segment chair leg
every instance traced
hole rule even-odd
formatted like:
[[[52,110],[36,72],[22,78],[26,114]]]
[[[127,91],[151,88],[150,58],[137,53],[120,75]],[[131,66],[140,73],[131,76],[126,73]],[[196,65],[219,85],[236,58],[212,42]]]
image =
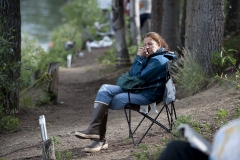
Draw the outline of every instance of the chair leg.
[[[145,118],[145,115],[142,119],[133,132],[133,134],[134,134],[142,123]]]
[[[168,106],[167,105],[163,106],[165,107],[168,121],[169,126],[170,130],[172,129],[171,124],[171,120],[172,120],[170,111]]]
[[[171,130],[174,123],[174,116],[176,121],[177,118],[175,109],[174,104],[172,101],[169,105],[171,105],[170,109],[169,106],[166,106],[166,110],[168,118],[169,126]]]
[[[129,129],[129,138],[132,138],[133,145],[136,146],[136,144],[134,140],[133,134],[131,128],[131,113],[129,108],[129,116],[127,113],[126,109],[124,109],[125,114],[127,121]]]
[[[144,116],[143,117],[139,124],[138,124],[134,130],[135,131],[132,131],[131,120],[131,107],[130,107],[126,109],[125,107],[124,110],[127,121],[129,129],[129,138],[131,138],[134,146],[135,146],[141,143],[141,142],[148,132],[154,123],[156,124],[168,132],[171,133],[172,128],[174,121],[174,115],[176,120],[176,114],[174,104],[172,101],[169,105],[171,105],[171,109],[170,106],[164,105],[159,112],[155,117],[155,118],[150,117],[148,114],[143,113],[139,111],[136,111],[140,114]],[[151,123],[146,131],[142,136],[141,139],[136,142],[133,136],[139,127],[142,123],[145,118],[149,119],[151,122]],[[167,119],[168,117],[169,128],[168,128],[161,123],[157,121],[157,119],[164,109],[164,108],[166,109]],[[129,114],[127,114],[126,110],[129,109]]]
[[[175,116],[175,119],[177,119],[175,108],[174,103],[172,101],[171,105],[172,103],[171,108]]]
[[[174,124],[174,116],[176,121],[177,118],[175,109],[174,104],[175,103],[171,102],[171,113],[170,111],[171,117],[171,129]],[[173,114],[174,114],[174,115],[173,116]]]

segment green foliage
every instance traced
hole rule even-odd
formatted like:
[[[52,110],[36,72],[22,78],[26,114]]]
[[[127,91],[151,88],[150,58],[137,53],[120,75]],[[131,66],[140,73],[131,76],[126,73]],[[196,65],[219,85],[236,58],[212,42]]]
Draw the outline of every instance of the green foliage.
[[[228,54],[231,54],[232,59],[235,59],[236,60],[236,64],[240,65],[238,64],[240,64],[240,44],[239,46],[240,42],[240,36],[235,36],[231,37],[226,41],[223,44],[223,48],[226,48],[224,49],[229,51],[230,49],[230,53]],[[239,70],[240,68],[240,66],[236,66]]]
[[[50,99],[51,96],[47,93],[45,93],[44,97],[40,99],[37,100],[36,103],[37,106],[48,105],[52,105],[52,102],[50,101],[51,97]]]
[[[233,54],[231,54],[238,51],[232,49],[228,49],[227,52],[223,47],[221,52],[222,53],[220,53],[216,51],[212,53],[212,57],[211,60],[213,64],[219,68],[220,73],[226,71],[230,70],[232,67],[236,65],[236,59],[233,58]]]
[[[32,78],[37,70],[41,71],[40,72],[40,74],[47,71],[49,64],[50,63],[54,60],[54,56],[52,56],[43,50],[37,43],[36,39],[30,38],[25,32],[23,35],[21,49],[21,59],[22,63],[21,68],[21,81],[20,86],[21,90],[22,90],[28,87],[33,83],[33,79]]]
[[[117,51],[115,47],[113,47],[109,49],[101,56],[99,56],[98,61],[100,63],[104,65],[111,66],[115,64],[117,55]],[[129,54],[131,62],[132,61],[133,61],[136,55],[138,48],[138,46],[131,45],[133,46],[129,46],[128,49]]]
[[[109,66],[115,64],[116,60],[116,55],[117,51],[116,48],[113,47],[109,49],[105,52],[104,53],[103,55],[98,57],[98,62],[105,65]]]
[[[67,23],[69,24],[65,24],[55,29],[52,34],[51,40],[54,45],[49,51],[49,54],[54,56],[55,60],[55,62],[59,62],[61,66],[65,66],[66,64],[66,59],[68,54],[72,54],[74,60],[75,56],[75,53],[80,51],[82,41],[81,38],[81,34],[79,29],[71,23]],[[68,41],[75,42],[75,46],[74,48],[69,50],[65,50],[65,42],[67,42]]]
[[[162,152],[163,148],[162,146],[157,145],[153,148],[149,148],[146,144],[139,144],[141,145],[137,146],[140,150],[140,152],[137,152],[133,153],[133,156],[136,157],[137,160],[147,160],[151,159],[154,160],[158,158],[160,153]]]
[[[237,104],[237,107],[235,108],[236,114],[234,115],[237,119],[238,118],[240,117],[240,104]]]
[[[94,23],[95,22],[100,20],[101,18],[101,11],[97,6],[97,1],[95,0],[81,1],[83,0],[72,0],[61,8],[61,9],[63,13],[67,19],[68,22],[75,22],[76,26],[84,26],[93,25]],[[99,16],[96,16],[97,15]]]
[[[67,22],[54,30],[51,36],[51,40],[53,45],[47,53],[38,45],[36,39],[31,38],[25,33],[22,39],[22,55],[21,78],[21,82],[20,86],[21,90],[21,98],[20,102],[22,106],[31,107],[35,105],[51,104],[49,100],[49,96],[46,90],[46,84],[48,84],[48,78],[46,74],[47,69],[50,63],[55,62],[59,62],[61,66],[65,66],[66,62],[66,58],[68,54],[72,54],[74,60],[76,53],[80,52],[83,39],[81,34],[87,30],[89,34],[94,34],[95,30],[93,27],[94,22],[100,20],[101,16],[95,16],[101,14],[101,10],[96,7],[96,0],[90,0],[83,3],[81,0],[73,0],[68,3],[64,6],[61,9],[66,18],[64,22]],[[66,51],[64,43],[68,41],[75,42],[75,46],[73,49]],[[35,94],[34,90],[42,92],[41,97]],[[4,74],[0,74],[0,79],[4,77]],[[38,70],[39,75],[35,76]],[[36,101],[36,96],[38,98]]]
[[[239,47],[240,42],[240,37],[238,36],[233,36],[231,37],[223,43],[223,47],[227,49],[235,48],[233,49],[237,50],[239,56],[240,46]]]
[[[1,34],[2,32],[4,33],[0,35],[0,64],[2,64],[0,67],[0,131],[1,133],[4,129],[9,131],[14,132],[18,129],[19,125],[19,120],[12,115],[11,114],[11,113],[15,113],[16,110],[18,110],[17,105],[12,104],[17,102],[17,95],[19,87],[19,79],[18,75],[20,71],[19,71],[21,64],[20,62],[17,62],[13,60],[16,53],[14,53],[15,44],[11,43],[12,39],[16,38],[12,36],[12,37],[8,38],[9,35],[11,35],[10,33],[6,33],[3,28],[3,24],[0,24],[0,30]],[[11,28],[9,32],[14,32]],[[0,17],[1,21],[3,18],[1,17]],[[4,17],[4,22],[6,20]]]
[[[176,121],[175,124],[175,126],[178,126],[183,123],[184,124],[188,124],[198,132],[200,132],[200,124],[199,124],[193,120],[192,116],[191,115],[187,116],[186,116],[182,115],[184,116],[179,116]]]
[[[0,90],[1,100],[2,104],[5,109],[5,113],[9,114],[14,111],[17,110],[17,105],[13,105],[12,103],[14,103],[14,99],[16,98],[16,94],[18,90],[19,81],[19,77],[17,77],[21,64],[20,62],[13,61],[15,55],[13,47],[14,49],[15,45],[10,41],[15,37],[8,38],[4,37],[4,35],[9,33],[4,33],[4,34],[0,36],[0,64],[2,64],[0,68]],[[0,31],[2,31],[2,28],[0,24]],[[2,103],[5,102],[4,104]]]
[[[229,111],[221,108],[221,109],[218,110],[216,115],[217,117],[217,121],[220,125],[221,126],[227,123],[228,122],[227,118],[229,114]]]
[[[19,119],[14,117],[15,116],[9,115],[4,113],[4,109],[5,110],[1,104],[0,107],[0,132],[4,131],[2,130],[7,130],[13,132],[17,131],[17,130],[19,127]]]
[[[50,63],[54,62],[58,59],[54,55],[44,51],[37,43],[36,39],[31,38],[26,34],[25,33],[22,39],[22,47],[21,45],[22,51],[21,59],[22,61],[21,69],[20,90],[21,88],[20,97],[20,103],[21,107],[26,107],[31,108],[35,106],[36,105],[47,104],[45,103],[50,104],[49,97],[47,101],[47,97],[50,95],[48,95],[47,90],[48,85],[51,80],[51,76],[47,73],[47,69],[48,69]]]
[[[209,139],[209,138],[208,134],[209,136],[211,129],[211,125],[209,123],[203,124],[201,124],[193,120],[193,117],[190,115],[187,116],[183,115],[182,116],[178,116],[177,120],[174,123],[174,128],[172,132],[172,133],[175,138],[179,138],[180,137],[179,133],[176,128],[181,124],[187,124],[197,132],[200,134],[201,134],[205,137],[207,138],[205,139]]]
[[[66,152],[63,152],[59,149],[61,148],[57,148],[55,155],[57,160],[70,160],[74,158],[77,158],[74,154],[73,152],[67,150]],[[52,141],[54,145],[56,145],[61,144],[55,136],[50,137],[52,138]]]
[[[33,108],[34,106],[33,101],[33,97],[31,96],[27,96],[23,95],[21,96],[20,105],[22,107],[29,108]]]
[[[128,50],[131,61],[133,61],[138,51],[138,46],[134,45],[130,45],[129,47],[128,45]]]
[[[211,79],[205,75],[203,70],[201,66],[197,63],[195,56],[195,53],[190,53],[188,50],[184,49],[183,51],[184,57],[179,58],[178,62],[174,64],[172,71],[173,73],[171,74],[176,84],[178,92],[180,92],[182,96],[190,96],[198,92],[209,84]]]
[[[100,22],[100,21],[102,17],[101,8],[100,10],[97,6],[97,2],[96,0],[92,0],[84,1],[84,4],[82,0],[74,0],[72,1],[71,1],[62,7],[61,9],[66,18],[66,22],[69,23],[70,21],[73,25],[74,26],[80,29],[82,33],[87,31],[90,35],[93,35],[93,37],[96,37],[96,30],[92,27],[94,26],[94,22]]]
[[[56,153],[56,159],[59,160],[69,160],[77,158],[74,154],[73,152],[67,150],[67,151],[64,152],[66,153],[62,152],[61,152],[60,148],[57,148]],[[54,145],[55,146],[59,144],[61,144],[61,143],[56,136],[52,136],[51,139]]]
[[[52,136],[51,139],[54,145],[59,144],[61,144],[57,137],[56,136]]]
[[[221,73],[225,72],[230,71],[236,68],[237,69],[239,69],[240,68],[239,63],[240,65],[240,45],[239,47],[240,41],[240,37],[238,36],[234,36],[236,37],[231,37],[223,43],[223,47],[220,53],[218,52],[214,52],[212,55],[211,59],[213,64],[218,68],[219,68],[219,72]]]
[[[58,160],[62,160],[62,154],[60,150],[60,148],[58,148],[56,152],[56,159]]]
[[[60,65],[63,66],[66,64],[66,58],[68,54],[72,54],[74,60],[76,53],[80,52],[83,46],[85,41],[89,39],[93,39],[93,37],[96,37],[96,31],[93,26],[94,26],[94,22],[96,22],[100,20],[101,16],[95,16],[97,15],[101,15],[101,11],[98,7],[97,9],[97,4],[95,0],[89,0],[83,3],[83,1],[81,0],[73,0],[68,3],[61,8],[61,10],[65,17],[64,24],[63,24],[54,30],[52,34],[51,39],[53,46],[49,51],[49,55],[54,55],[55,59],[55,61],[60,62]],[[64,47],[66,41],[68,41],[75,42],[75,46],[73,49],[66,51]]]
[[[223,45],[222,49],[220,53],[218,52],[214,52],[212,55],[212,63],[218,67],[220,72],[220,73],[232,70],[233,68],[240,69],[240,45],[239,47],[240,41],[240,37],[238,36],[233,36],[235,37],[231,37],[223,43]]]
[[[74,157],[74,159],[77,158],[73,153],[73,152],[67,150],[65,153],[62,153],[59,148],[58,148],[56,152],[56,159],[59,160],[72,160]]]
[[[178,116],[175,122],[175,126],[177,126],[181,124],[182,123],[191,125],[193,120],[192,116],[191,115],[187,116],[183,115],[184,116]]]
[[[52,103],[50,100],[51,94],[49,94],[48,89],[49,82],[51,81],[51,78],[49,74],[48,73],[44,73],[43,75],[36,80],[31,85],[24,89],[20,91],[20,103],[21,107],[32,108],[36,107],[34,106],[39,106],[47,104],[51,105]]]
[[[236,39],[238,40],[229,41],[228,43],[225,43],[225,47],[229,49],[225,50],[226,49],[222,49],[219,59],[221,66],[225,66],[225,67],[223,71],[229,71],[227,72],[219,74],[221,75],[217,75],[213,78],[217,79],[220,85],[226,84],[229,86],[235,86],[236,88],[236,90],[240,91],[240,70],[239,66],[236,66],[237,60],[233,57],[237,57],[233,54],[239,54],[239,48],[240,50],[239,43],[238,44],[238,45],[234,42],[238,41],[238,43],[240,39]],[[217,112],[216,117],[217,115],[217,122],[220,128],[222,126],[228,122],[229,111],[224,109],[219,109]],[[240,104],[237,104],[237,106],[235,109],[236,113],[233,116],[238,118],[240,115]],[[236,47],[237,47],[237,50],[233,49],[230,49],[231,46]],[[232,73],[232,75],[228,76],[227,73]],[[228,67],[228,66],[232,66],[230,71]],[[240,59],[239,56],[237,56],[239,62]]]
[[[228,85],[235,86],[236,88],[236,90],[240,91],[240,70],[235,64],[235,59],[228,55],[224,55],[226,56],[222,56],[222,61],[223,65],[228,59],[228,62],[231,62],[233,67],[232,70],[232,74],[234,75],[228,76],[228,75],[223,73],[220,75],[216,75],[214,78],[218,80],[220,85],[224,84],[225,81]],[[233,51],[234,51],[236,50],[230,49],[228,50]],[[239,107],[239,104],[238,105]]]

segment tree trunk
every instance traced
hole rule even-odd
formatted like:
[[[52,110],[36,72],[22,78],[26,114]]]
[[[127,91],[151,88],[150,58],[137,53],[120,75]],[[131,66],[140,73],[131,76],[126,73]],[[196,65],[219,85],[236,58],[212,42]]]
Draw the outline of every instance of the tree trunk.
[[[130,3],[131,8],[130,9],[130,19],[131,39],[133,45],[140,45],[141,40],[140,31],[140,27],[139,10],[139,0],[131,0]]]
[[[192,53],[196,53],[198,62],[202,67],[205,74],[210,76],[214,75],[215,70],[211,63],[211,54],[215,51],[220,51],[221,49],[223,37],[224,27],[224,0],[209,0],[208,3],[204,1],[187,0],[187,5],[186,12],[187,10],[186,25],[185,44],[185,48],[189,50],[191,54]]]
[[[184,0],[182,8],[182,12],[181,25],[181,31],[180,35],[181,41],[182,46],[184,47],[185,41],[185,27],[186,13],[186,0]]]
[[[115,32],[116,45],[117,51],[117,63],[116,65],[117,69],[121,69],[126,67],[130,67],[131,66],[131,62],[130,60],[126,42],[125,33],[124,14],[124,4],[123,0],[112,0],[112,4],[113,20],[113,28]]]
[[[151,31],[156,32],[160,34],[161,34],[162,23],[163,15],[163,0],[152,0],[152,6],[151,21]]]
[[[20,0],[0,0],[0,16],[1,30],[0,30],[2,38],[11,43],[11,48],[8,48],[10,53],[1,53],[1,60],[4,60],[4,64],[5,62],[7,69],[8,67],[8,72],[3,74],[5,74],[8,78],[7,79],[9,82],[7,86],[5,85],[1,87],[0,86],[3,100],[2,104],[6,111],[6,112],[10,113],[11,112],[15,113],[19,111],[19,90],[20,80],[19,82],[21,68],[19,64],[20,64],[21,58],[21,25],[20,4]]]
[[[52,80],[49,85],[48,90],[49,95],[50,93],[50,101],[54,103],[52,104],[57,104],[58,90],[58,85],[59,69],[59,63],[57,62],[52,62],[54,63],[50,63],[48,70],[48,72],[50,75],[52,79]]]
[[[176,51],[179,52],[179,46],[180,48],[182,47],[181,44],[179,27],[179,23],[180,7],[180,2],[175,0],[164,0],[163,6],[164,10],[163,20],[162,23],[162,28],[161,35],[165,40],[172,51]]]

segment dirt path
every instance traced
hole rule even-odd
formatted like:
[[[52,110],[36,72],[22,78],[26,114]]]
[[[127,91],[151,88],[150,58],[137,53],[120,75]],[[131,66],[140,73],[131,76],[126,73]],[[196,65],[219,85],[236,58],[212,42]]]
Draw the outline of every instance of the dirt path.
[[[96,58],[103,54],[104,49],[97,49],[90,53],[85,53],[84,57],[73,61],[72,68],[60,68],[59,79],[58,104],[53,106],[49,105],[42,106],[34,109],[22,109],[18,116],[21,123],[21,129],[15,133],[1,134],[0,139],[1,143],[0,148],[0,158],[7,160],[11,160],[16,159],[20,160],[27,159],[33,159],[40,160],[42,155],[40,146],[41,138],[39,120],[39,115],[45,115],[47,123],[47,127],[48,137],[54,136],[58,142],[55,146],[56,154],[62,159],[105,160],[112,160],[125,159],[127,160],[136,159],[132,154],[141,150],[133,146],[131,140],[128,139],[128,128],[123,111],[116,111],[110,110],[106,137],[109,144],[109,149],[96,153],[87,153],[83,152],[84,147],[90,143],[90,140],[81,140],[72,135],[75,130],[84,130],[88,125],[90,118],[94,99],[98,89],[103,83],[115,84],[117,78],[121,72],[116,72],[111,74],[103,72],[104,67],[96,63]],[[208,89],[191,97],[175,101],[176,110],[178,116],[185,115],[192,115],[197,122],[201,123],[211,123],[215,121],[216,113],[219,108],[229,109],[233,112],[237,102],[238,95],[234,89],[222,87],[215,85]],[[172,139],[171,135],[160,128],[154,125],[150,132],[142,142],[147,144],[150,148],[164,143],[161,139]],[[141,117],[133,112],[133,124]],[[161,117],[164,124],[164,117]],[[72,156],[67,156],[70,152]],[[141,127],[140,134],[142,129]]]

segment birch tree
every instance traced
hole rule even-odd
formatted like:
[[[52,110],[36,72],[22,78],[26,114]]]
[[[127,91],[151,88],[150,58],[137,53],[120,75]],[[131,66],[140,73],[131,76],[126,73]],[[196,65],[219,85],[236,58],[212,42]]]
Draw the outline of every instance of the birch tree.
[[[127,47],[125,33],[124,13],[124,1],[122,0],[112,0],[112,4],[113,20],[113,28],[115,32],[116,45],[117,51],[117,61],[116,65],[117,69],[119,69],[132,66],[131,65],[131,63]]]
[[[141,41],[140,28],[139,11],[139,0],[131,0],[130,3],[130,28],[131,40],[133,45],[139,45]]]

